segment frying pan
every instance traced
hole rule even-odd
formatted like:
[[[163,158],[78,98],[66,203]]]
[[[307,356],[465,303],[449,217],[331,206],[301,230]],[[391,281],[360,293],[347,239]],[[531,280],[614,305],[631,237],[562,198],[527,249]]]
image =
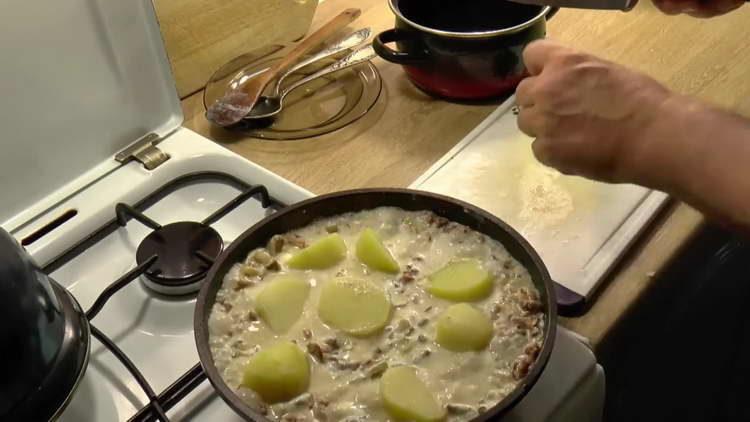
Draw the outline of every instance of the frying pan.
[[[539,291],[544,308],[544,327],[542,348],[535,363],[531,367],[528,374],[511,393],[496,405],[477,417],[475,421],[498,420],[523,398],[536,382],[547,363],[552,350],[557,322],[557,312],[552,281],[546,268],[538,255],[525,239],[507,224],[491,214],[467,203],[441,195],[408,189],[360,189],[340,192],[319,196],[288,207],[262,220],[243,233],[219,256],[209,272],[197,299],[194,321],[195,335],[200,360],[209,380],[223,400],[238,414],[248,420],[260,422],[269,420],[251,408],[226,385],[215,366],[209,346],[208,319],[224,277],[234,264],[244,260],[250,251],[265,246],[272,236],[307,226],[318,219],[385,206],[390,206],[412,211],[429,210],[452,221],[465,225],[498,241],[529,271],[534,284]]]

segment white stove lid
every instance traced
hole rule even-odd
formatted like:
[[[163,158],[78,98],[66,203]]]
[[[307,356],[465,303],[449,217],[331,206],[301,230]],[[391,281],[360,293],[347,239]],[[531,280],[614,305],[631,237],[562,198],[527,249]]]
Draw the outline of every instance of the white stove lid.
[[[58,2],[11,0],[3,5],[0,15],[0,49],[4,56],[0,76],[0,225],[16,226],[32,205],[60,194],[60,189],[66,187],[73,191],[105,174],[119,165],[113,158],[115,153],[150,132],[163,136],[180,126],[182,122],[181,108],[151,0],[67,0]]]

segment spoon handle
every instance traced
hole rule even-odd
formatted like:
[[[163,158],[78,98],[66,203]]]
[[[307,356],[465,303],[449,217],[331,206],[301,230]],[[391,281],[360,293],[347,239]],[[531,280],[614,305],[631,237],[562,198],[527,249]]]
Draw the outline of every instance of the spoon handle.
[[[306,53],[329,38],[336,32],[345,27],[358,18],[362,14],[360,9],[351,8],[346,10],[321,27],[311,35],[305,39],[273,66],[269,69],[268,74],[275,76],[288,68]]]
[[[234,89],[228,91],[206,110],[206,118],[220,126],[227,127],[237,123],[245,117],[257,102],[266,86],[280,74],[295,63],[309,51],[321,44],[335,33],[345,27],[361,15],[361,9],[350,8],[346,10],[325,24],[304,40],[283,57],[267,71]]]
[[[320,52],[296,64],[278,78],[274,86],[273,95],[278,96],[281,90],[281,86],[283,82],[288,76],[305,67],[320,60],[324,59],[361,44],[368,39],[371,34],[371,28],[363,28],[339,40]]]
[[[284,90],[281,95],[282,99],[289,93],[295,89],[313,80],[337,71],[365,62],[377,56],[370,43],[368,44],[359,48],[340,60],[294,83]]]

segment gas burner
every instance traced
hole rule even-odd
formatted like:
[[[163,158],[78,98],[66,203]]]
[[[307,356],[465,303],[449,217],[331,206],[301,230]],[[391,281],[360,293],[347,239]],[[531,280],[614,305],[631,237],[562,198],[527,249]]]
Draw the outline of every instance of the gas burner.
[[[223,240],[217,231],[210,226],[247,200],[258,195],[263,208],[268,208],[274,205],[264,185],[246,186],[243,192],[200,222],[187,221],[172,223],[163,226],[129,205],[122,203],[116,205],[116,221],[119,226],[125,227],[130,219],[134,219],[153,230],[139,245],[136,252],[137,267],[134,273],[136,278],[138,275],[146,286],[157,293],[173,296],[185,295],[197,292],[200,288],[207,272],[223,248]],[[187,175],[184,181],[178,180],[167,186],[173,187],[192,180],[201,175]]]
[[[193,293],[199,290],[207,272],[213,262],[222,250],[223,242],[218,232],[209,226],[202,223],[185,221],[173,223],[157,228],[146,237],[139,245],[136,254],[136,261],[139,266],[148,261],[152,256],[156,256],[155,262],[148,267],[141,278],[145,285],[156,292],[167,295],[184,295]]]
[[[121,226],[125,226],[131,217],[154,230],[139,244],[136,253],[137,266],[140,270],[141,279],[146,286],[157,293],[173,296],[186,295],[198,291],[206,274],[223,247],[223,241],[218,232],[208,225],[224,216],[227,205],[202,222],[194,222],[188,221],[172,223],[163,226],[127,204],[119,203],[116,207],[117,222]]]
[[[132,206],[122,203],[115,205],[116,218],[86,237],[45,266],[44,271],[47,275],[57,270],[120,228],[125,227],[132,218],[152,230],[141,242],[136,251],[137,265],[105,287],[84,315],[91,322],[103,310],[110,299],[139,277],[150,289],[169,295],[182,295],[199,289],[206,274],[223,247],[222,237],[210,226],[253,197],[265,211],[275,212],[285,205],[272,197],[264,185],[250,185],[233,176],[215,172],[196,172],[183,175],[167,183]],[[142,372],[117,343],[90,323],[90,334],[109,350],[133,377],[148,399],[148,403],[127,420],[134,422],[169,421],[167,411],[176,405],[207,379],[200,363],[195,364],[160,393],[155,392]],[[239,194],[201,221],[185,221],[161,225],[141,212],[159,201],[177,189],[206,181],[220,181],[241,190]]]

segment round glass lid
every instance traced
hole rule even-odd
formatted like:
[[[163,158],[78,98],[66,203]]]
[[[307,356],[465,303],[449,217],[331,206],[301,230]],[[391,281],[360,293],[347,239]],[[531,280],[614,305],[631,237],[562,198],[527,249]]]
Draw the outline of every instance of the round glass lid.
[[[370,62],[366,62],[311,81],[292,91],[284,99],[282,111],[274,118],[258,119],[246,119],[231,129],[259,139],[290,140],[318,136],[344,127],[360,118],[370,111],[380,96],[382,88],[382,82],[376,67]],[[292,44],[266,46],[242,55],[229,62],[216,71],[208,81],[203,95],[204,107],[212,104],[230,88],[240,82],[261,74],[287,53]],[[282,85],[282,89],[346,55],[348,51],[328,59],[324,59],[301,69],[285,79]],[[266,89],[266,94],[273,89],[272,82]]]

